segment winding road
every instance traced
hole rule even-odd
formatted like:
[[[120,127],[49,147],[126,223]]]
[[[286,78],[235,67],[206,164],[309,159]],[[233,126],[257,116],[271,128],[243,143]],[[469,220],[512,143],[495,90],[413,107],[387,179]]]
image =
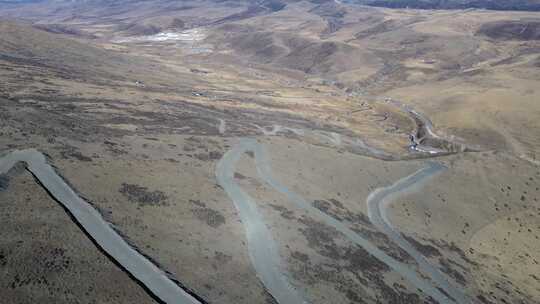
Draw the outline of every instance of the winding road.
[[[158,301],[169,304],[202,304],[206,302],[191,294],[179,286],[162,270],[126,242],[101,215],[93,206],[79,196],[55,171],[48,163],[44,155],[36,150],[30,149],[28,150],[15,151],[0,158],[0,175],[6,173],[19,162],[24,162],[28,171],[30,171],[48,193],[68,211],[82,228],[107,255],[119,264],[140,283],[144,285]]]
[[[242,139],[240,143],[227,152],[217,165],[216,176],[219,184],[226,192],[233,202],[239,214],[246,231],[246,236],[250,258],[259,278],[273,298],[280,304],[293,304],[306,303],[303,298],[295,288],[289,283],[284,271],[281,266],[281,259],[276,245],[268,228],[267,228],[254,200],[236,184],[234,177],[237,163],[244,153],[253,149],[253,141]]]
[[[255,139],[244,138],[226,154],[218,165],[216,173],[219,183],[225,190],[236,206],[244,223],[248,240],[248,248],[254,266],[261,280],[271,294],[280,304],[291,303],[302,303],[303,301],[296,290],[291,287],[281,269],[280,257],[270,233],[262,221],[262,216],[258,213],[255,201],[244,192],[234,181],[234,174],[236,164],[243,154],[249,151],[253,152],[257,171],[260,178],[277,191],[283,194],[298,208],[304,211],[309,215],[336,229],[357,245],[363,248],[405,278],[416,287],[441,304],[460,303],[469,303],[459,297],[449,296],[438,287],[445,289],[446,285],[436,286],[421,277],[413,267],[398,261],[349,228],[343,223],[314,207],[299,195],[293,192],[273,178],[269,159],[265,150]],[[391,187],[378,191],[371,199],[375,206],[390,195],[410,189],[422,180],[434,174],[441,169],[443,165],[431,165],[428,169],[421,171]],[[437,278],[438,270],[423,266],[423,270],[432,277]]]
[[[270,161],[263,146],[254,139],[244,138],[225,154],[216,167],[216,178],[236,207],[245,228],[250,258],[259,278],[269,292],[279,304],[296,304],[307,303],[303,293],[290,284],[286,270],[282,264],[277,245],[260,212],[254,199],[241,189],[234,179],[237,163],[244,154],[249,151],[253,152],[256,167],[259,177],[275,190],[286,196],[289,201],[308,215],[336,229],[353,242],[387,265],[425,293],[441,304],[454,303],[464,304],[470,302],[464,294],[447,281],[443,274],[429,263],[426,258],[411,245],[392,225],[388,218],[387,210],[392,200],[399,195],[417,190],[426,180],[445,169],[443,165],[432,162],[426,167],[400,180],[388,187],[378,189],[371,193],[367,200],[369,218],[373,224],[415,259],[422,271],[430,276],[433,281],[426,280],[411,266],[398,261],[349,228],[344,222],[339,221],[316,208],[299,195],[293,192],[273,178]],[[78,224],[103,251],[141,284],[160,302],[172,304],[202,304],[207,302],[185,289],[167,274],[126,242],[92,205],[83,199],[57,174],[44,155],[36,150],[30,149],[12,152],[0,158],[0,175],[5,174],[19,162],[24,162],[27,168],[54,199],[64,206]]]
[[[367,200],[368,214],[369,218],[373,225],[386,234],[391,240],[397,244],[412,257],[413,257],[421,269],[430,276],[435,283],[452,297],[457,303],[466,303],[470,302],[464,293],[448,282],[444,276],[436,267],[432,266],[420,252],[402,236],[400,232],[391,224],[387,212],[390,205],[396,197],[417,191],[427,180],[446,169],[442,164],[434,162],[429,162],[427,166],[410,175],[399,180],[392,185],[387,187],[377,189],[370,194]]]

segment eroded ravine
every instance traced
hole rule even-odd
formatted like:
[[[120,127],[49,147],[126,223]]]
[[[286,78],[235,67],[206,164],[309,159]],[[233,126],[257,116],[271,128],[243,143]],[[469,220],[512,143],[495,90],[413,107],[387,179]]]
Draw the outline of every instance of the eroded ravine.
[[[479,148],[473,148],[461,143],[457,142],[455,138],[447,138],[449,137],[439,135],[435,130],[432,121],[425,115],[419,112],[410,106],[400,102],[391,98],[386,98],[385,103],[393,106],[407,114],[414,122],[415,126],[415,130],[409,135],[410,143],[409,149],[416,152],[432,156],[444,155],[467,151],[475,151]]]
[[[285,276],[280,269],[280,257],[270,233],[264,224],[253,199],[243,192],[234,180],[235,165],[243,154],[249,151],[253,152],[257,171],[260,178],[277,191],[283,194],[297,207],[305,211],[314,218],[319,220],[336,229],[357,245],[363,248],[375,257],[408,280],[413,285],[440,303],[466,303],[454,298],[449,297],[431,282],[422,278],[413,267],[398,261],[349,228],[343,223],[315,208],[299,195],[293,192],[273,178],[269,160],[263,147],[254,139],[244,138],[225,155],[218,165],[216,174],[220,184],[225,190],[238,208],[246,229],[248,240],[248,248],[255,268],[261,280],[271,294],[280,304],[287,303],[300,303],[304,300],[298,299],[298,292],[292,289]],[[271,240],[271,251],[265,242],[260,240],[260,236]],[[282,301],[278,298],[289,295]],[[268,265],[268,261],[272,261],[272,265]]]
[[[130,274],[151,293],[156,300],[169,304],[202,304],[206,302],[185,290],[176,283],[163,271],[126,242],[101,215],[93,206],[79,196],[55,171],[47,162],[45,156],[36,150],[31,150],[14,151],[0,158],[0,175],[5,174],[20,161],[26,163],[27,170],[31,172],[48,193],[70,213],[80,226],[104,252]]]

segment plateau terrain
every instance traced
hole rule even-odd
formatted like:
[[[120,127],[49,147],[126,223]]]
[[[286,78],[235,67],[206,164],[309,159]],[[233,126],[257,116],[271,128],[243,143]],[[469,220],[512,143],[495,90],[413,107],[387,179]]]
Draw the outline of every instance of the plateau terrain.
[[[540,1],[534,0],[335,0],[180,0],[5,0],[0,2],[0,220],[0,303],[28,303],[327,304],[430,304],[540,304],[540,12]]]

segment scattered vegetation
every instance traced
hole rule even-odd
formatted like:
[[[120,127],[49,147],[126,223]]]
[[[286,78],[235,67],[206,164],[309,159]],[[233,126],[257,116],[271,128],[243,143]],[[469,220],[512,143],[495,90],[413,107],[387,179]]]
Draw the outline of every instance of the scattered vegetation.
[[[141,206],[161,206],[166,204],[167,197],[164,192],[157,190],[153,191],[149,191],[147,187],[140,186],[135,184],[131,184],[123,183],[119,191],[121,193],[126,197],[129,201],[138,203]]]

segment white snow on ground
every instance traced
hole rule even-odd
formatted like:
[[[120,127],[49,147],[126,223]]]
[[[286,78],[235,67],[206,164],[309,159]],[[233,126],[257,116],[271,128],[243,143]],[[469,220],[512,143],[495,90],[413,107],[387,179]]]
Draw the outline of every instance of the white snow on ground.
[[[189,54],[195,54],[208,53],[212,52],[212,45],[199,43],[207,37],[206,31],[202,29],[192,29],[179,32],[163,32],[153,35],[130,37],[124,37],[111,40],[114,43],[146,43],[145,46],[153,46],[153,43],[159,43],[164,42],[171,43],[176,43],[176,46],[185,50]]]
[[[162,32],[154,35],[131,37],[114,39],[113,42],[118,43],[141,42],[157,42],[172,41],[189,42],[200,41],[206,38],[206,35],[204,31],[200,29],[191,29],[186,31],[178,32]]]

